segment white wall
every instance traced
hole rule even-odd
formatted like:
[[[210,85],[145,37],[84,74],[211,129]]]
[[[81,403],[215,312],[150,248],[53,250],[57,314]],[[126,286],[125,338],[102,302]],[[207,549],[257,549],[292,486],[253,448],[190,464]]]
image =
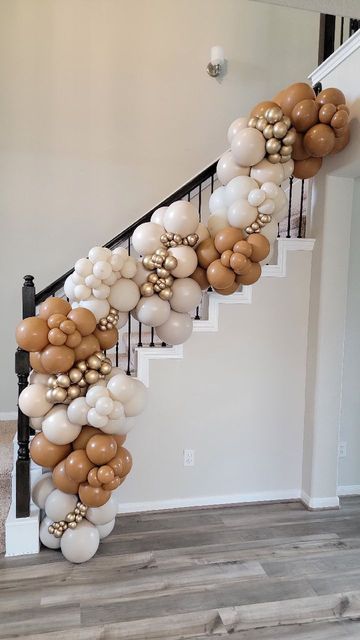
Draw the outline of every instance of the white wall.
[[[231,120],[244,113],[260,99],[269,98],[283,86],[295,80],[302,80],[315,65],[317,52],[318,18],[316,14],[236,0],[84,0],[2,0],[0,7],[0,83],[3,91],[0,106],[1,137],[0,160],[0,201],[2,248],[0,255],[6,320],[1,331],[2,377],[0,405],[1,412],[15,409],[15,378],[13,374],[14,327],[20,316],[20,283],[24,273],[34,273],[39,289],[68,268],[93,245],[106,241],[218,156],[226,146],[226,129]],[[228,75],[220,82],[208,77],[205,70],[213,44],[223,44],[228,60]]]

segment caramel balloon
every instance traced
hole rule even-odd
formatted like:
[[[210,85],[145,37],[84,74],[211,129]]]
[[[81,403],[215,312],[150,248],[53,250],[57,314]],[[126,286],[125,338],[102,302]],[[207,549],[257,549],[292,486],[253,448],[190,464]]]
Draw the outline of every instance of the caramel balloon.
[[[331,127],[325,124],[319,123],[308,130],[304,136],[304,148],[314,157],[321,158],[329,154],[333,149],[335,142],[335,135]]]
[[[48,328],[46,322],[42,318],[33,316],[22,320],[18,325],[16,329],[16,339],[18,346],[26,351],[32,352],[41,351],[48,343]]]
[[[101,350],[106,349],[104,350],[111,349],[117,343],[118,339],[118,328],[114,327],[103,331],[97,328],[96,328],[94,332],[94,336],[98,339]]]
[[[316,98],[316,102],[321,105],[323,105],[327,103],[331,103],[336,106],[340,105],[345,103],[345,97],[342,91],[338,89],[334,88],[328,88],[321,91]]]
[[[334,104],[328,103],[321,106],[319,112],[319,121],[322,123],[326,124],[330,124],[332,118],[335,114],[337,110],[336,106]]]
[[[251,264],[251,269],[244,275],[239,275],[236,279],[239,284],[247,285],[251,285],[255,283],[260,277],[261,275],[261,267],[259,263],[256,262]]]
[[[82,336],[78,330],[75,330],[73,334],[68,335],[65,343],[66,345],[67,346],[71,348],[75,348],[79,346],[82,340]]]
[[[214,240],[214,244],[217,251],[221,254],[225,251],[232,249],[234,244],[244,238],[242,230],[237,228],[231,227],[226,227],[216,233]]]
[[[230,260],[230,266],[236,275],[240,275],[245,274],[251,269],[251,261],[247,257],[240,253],[233,253]]]
[[[65,471],[69,478],[78,483],[86,481],[89,471],[93,468],[94,464],[90,461],[84,449],[77,449],[68,455],[65,461]]]
[[[115,475],[121,477],[125,477],[130,471],[132,467],[132,457],[129,451],[125,447],[121,447],[118,451],[116,456],[108,463],[110,467],[114,470]]]
[[[210,286],[208,280],[207,281],[206,271],[205,269],[199,266],[197,266],[195,270],[191,275],[190,278],[194,279],[199,285],[202,290],[205,290]]]
[[[210,264],[214,261],[220,258],[220,255],[216,249],[212,238],[207,238],[201,242],[198,246],[196,250],[197,255],[199,264],[202,268],[207,269]]]
[[[235,280],[233,284],[229,287],[224,289],[214,289],[216,292],[217,293],[221,295],[230,295],[237,291],[239,287],[239,283]]]
[[[111,483],[115,476],[114,471],[112,467],[108,465],[103,465],[98,468],[97,475],[97,477],[100,483],[102,484]]]
[[[104,490],[111,491],[115,490],[125,480],[125,478],[120,478],[119,476],[115,476],[113,480],[108,483],[102,485],[102,487]]]
[[[42,432],[39,432],[32,440],[30,446],[30,456],[35,463],[41,466],[52,469],[71,452],[71,444],[62,445],[58,445],[51,442],[46,438]]]
[[[52,374],[67,372],[73,365],[75,360],[75,355],[73,350],[64,345],[60,346],[49,345],[41,352],[41,363],[47,373]]]
[[[305,83],[294,83],[283,90],[279,96],[279,104],[284,114],[290,117],[292,111],[296,104],[303,100],[314,100],[316,96],[314,91],[311,86]]]
[[[335,144],[332,153],[333,154],[337,153],[346,147],[350,139],[350,132],[349,127],[345,127],[345,131],[342,137],[335,137]],[[31,356],[33,354],[30,354],[30,358]]]
[[[251,260],[256,263],[261,261],[265,259],[268,255],[270,251],[270,244],[268,239],[260,233],[256,234],[251,234],[248,238],[247,242],[252,246]]]
[[[73,441],[72,446],[74,450],[85,449],[87,444],[91,437],[95,435],[99,434],[99,430],[94,427],[86,425],[82,429],[78,437]],[[114,437],[115,440],[115,436]]]
[[[333,128],[338,129],[345,127],[348,123],[348,117],[349,119],[348,113],[344,110],[338,110],[334,115],[332,118],[330,123]]]
[[[59,328],[54,328],[49,331],[48,335],[48,339],[49,343],[56,346],[60,346],[64,344],[65,344],[67,337]]]
[[[93,467],[89,472],[87,477],[87,481],[91,487],[101,487],[101,483],[98,479],[97,475],[98,467]]]
[[[249,241],[245,240],[241,240],[235,244],[233,248],[234,253],[239,253],[249,258],[252,254],[252,245],[247,242]]]
[[[310,157],[304,160],[294,161],[294,167],[293,174],[296,178],[303,179],[307,179],[315,176],[320,169],[322,164],[322,158]]]
[[[59,328],[62,323],[66,320],[66,316],[63,314],[59,313],[55,313],[51,315],[50,315],[47,320],[47,324],[50,329],[55,328]]]
[[[304,132],[314,125],[318,122],[319,104],[314,101],[315,100],[306,99],[302,100],[295,105],[291,113],[291,120],[297,132]]]
[[[92,487],[87,483],[81,483],[79,487],[79,497],[82,503],[89,507],[99,507],[104,505],[109,499],[111,495],[111,491],[106,491],[100,487]]]
[[[273,107],[278,107],[278,103],[275,101],[263,101],[254,106],[250,113],[251,118],[252,117],[260,117],[264,115],[267,110]]]
[[[207,277],[210,285],[216,289],[224,289],[229,288],[233,284],[235,279],[235,275],[231,268],[224,267],[219,258],[210,264],[207,270]]]
[[[306,159],[310,157],[310,155],[306,150],[304,146],[303,139],[304,141],[304,135],[300,133],[297,133],[296,136],[295,141],[293,145],[292,158],[294,160],[302,160]]]
[[[77,494],[79,485],[79,482],[75,481],[68,476],[66,472],[66,460],[63,460],[57,464],[53,470],[52,475],[52,479],[57,489],[58,489],[66,493]]]
[[[41,362],[41,352],[31,352],[29,359],[30,361],[30,365],[34,371],[41,373],[47,373]]]
[[[93,333],[96,327],[96,319],[93,313],[87,309],[82,307],[77,308],[72,310],[67,314],[68,318],[73,321],[78,329],[82,336],[88,336]]]
[[[92,334],[82,338],[81,343],[74,349],[76,361],[81,360],[86,360],[89,356],[94,354],[95,352],[100,351],[100,345],[98,339]]]
[[[98,465],[102,465],[108,463],[117,453],[117,443],[111,435],[104,434],[100,435],[100,434],[94,436],[90,438],[86,446],[86,453],[90,461]]]
[[[39,316],[45,320],[48,320],[49,317],[54,314],[61,314],[65,316],[71,311],[71,306],[69,302],[62,298],[54,297],[49,297],[40,305],[39,312]]]
[[[112,438],[116,441],[118,448],[122,447],[126,440],[126,435],[113,435],[112,433]]]

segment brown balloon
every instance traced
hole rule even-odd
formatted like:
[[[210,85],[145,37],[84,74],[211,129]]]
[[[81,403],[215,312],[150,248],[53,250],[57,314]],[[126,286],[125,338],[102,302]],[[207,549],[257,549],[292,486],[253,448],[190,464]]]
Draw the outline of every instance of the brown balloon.
[[[82,338],[81,343],[74,349],[75,355],[75,360],[77,361],[81,360],[85,360],[91,355],[92,355],[98,351],[100,351],[100,345],[98,339],[92,334],[86,336]]]
[[[70,494],[77,494],[79,486],[79,482],[72,479],[67,475],[66,470],[66,460],[63,460],[57,464],[53,470],[52,475],[52,479],[57,489]]]
[[[314,157],[321,158],[331,153],[335,143],[335,135],[331,127],[325,124],[319,123],[308,130],[304,136],[304,147],[309,154]]]
[[[61,445],[57,445],[49,441],[41,431],[32,439],[30,446],[30,455],[33,461],[40,466],[52,469],[71,452],[71,444]]]
[[[278,107],[278,103],[275,101],[263,101],[254,106],[250,113],[251,118],[252,117],[260,117],[264,115],[267,110],[268,109],[274,107]]]
[[[93,487],[101,487],[101,483],[98,479],[97,475],[98,467],[93,467],[89,472],[87,478],[87,482]]]
[[[194,279],[199,285],[202,290],[206,290],[210,286],[208,280],[207,281],[206,271],[205,269],[199,266],[197,266],[195,270],[191,275],[190,278]]]
[[[111,495],[111,491],[106,491],[100,487],[92,487],[86,482],[80,484],[79,489],[79,497],[82,503],[89,507],[99,507],[104,505],[109,499]]]
[[[52,374],[67,372],[73,366],[75,359],[74,351],[65,345],[61,346],[48,345],[41,353],[41,363],[47,373]]]
[[[239,288],[239,283],[235,280],[233,284],[229,287],[225,289],[214,289],[216,293],[220,294],[221,295],[230,295],[237,291]]]
[[[96,328],[94,332],[94,336],[98,339],[101,350],[106,349],[104,350],[111,349],[117,343],[119,335],[117,327],[113,327],[113,328],[103,331],[97,328]]]
[[[256,234],[252,234],[248,237],[247,242],[252,246],[252,250],[251,259],[253,262],[257,263],[265,259],[268,255],[270,251],[270,245],[269,241],[265,236],[260,233]]]
[[[40,317],[33,316],[22,320],[18,325],[16,329],[16,339],[18,346],[26,351],[32,352],[41,351],[48,343],[48,328],[46,322]]]
[[[86,453],[90,461],[95,464],[100,465],[107,464],[117,453],[118,448],[116,442],[112,436],[107,434],[101,434],[91,437],[86,446]]]
[[[338,89],[334,88],[328,88],[321,91],[316,98],[316,102],[322,105],[327,103],[331,103],[337,106],[346,102],[343,92]]]
[[[307,179],[313,177],[317,174],[321,167],[322,163],[322,158],[310,157],[310,158],[303,160],[298,161],[294,161],[294,167],[293,174],[296,178],[303,179]]]
[[[108,483],[112,482],[115,476],[114,470],[108,465],[103,465],[98,468],[97,473],[97,477],[99,481],[101,484]]]
[[[348,106],[344,103],[345,104],[341,104],[337,106],[337,108],[338,112],[340,110],[345,110],[348,114],[348,115],[350,114],[350,110]]]
[[[222,252],[220,260],[221,260],[222,265],[226,267],[230,267],[230,260],[233,254],[233,250],[229,249]]]
[[[240,275],[245,274],[251,269],[251,261],[247,257],[240,253],[233,253],[230,260],[230,266],[236,275]]]
[[[79,346],[82,340],[82,336],[78,330],[75,330],[73,334],[68,335],[65,343],[66,345],[67,346],[71,348],[75,348]]]
[[[338,128],[334,128],[333,130],[335,135],[335,139],[343,137],[347,132],[349,129],[349,125],[345,125],[344,127]]]
[[[338,129],[345,127],[348,123],[348,119],[349,119],[348,113],[344,110],[338,110],[334,115],[330,123],[333,128]]]
[[[236,279],[239,284],[246,285],[251,285],[253,284],[260,278],[261,274],[261,267],[259,263],[256,262],[251,264],[251,268],[248,272],[247,274],[237,276]]]
[[[94,427],[86,425],[82,427],[81,431],[78,437],[72,442],[72,446],[74,450],[85,449],[87,444],[91,437],[99,434],[99,430]],[[116,436],[111,436],[114,438]]]
[[[241,240],[234,245],[233,250],[236,253],[238,253],[250,258],[252,254],[252,245],[247,242],[249,241],[245,240]]]
[[[29,359],[30,361],[30,365],[34,371],[41,373],[48,373],[43,366],[41,362],[41,352],[32,352]]]
[[[319,112],[319,121],[325,124],[330,124],[332,118],[335,114],[337,110],[336,106],[330,103],[328,103],[321,106]]]
[[[291,115],[291,120],[297,132],[303,132],[307,131],[310,127],[314,126],[318,121],[319,105],[314,100],[306,99],[297,103],[292,110]]]
[[[233,284],[235,279],[235,275],[232,269],[223,266],[219,258],[210,264],[207,270],[207,278],[211,286],[217,289],[224,289],[229,288]]]
[[[67,335],[71,335],[76,331],[76,327],[75,323],[72,320],[66,319],[61,323],[59,328]]]
[[[88,336],[93,333],[96,327],[96,319],[93,313],[87,309],[82,307],[77,308],[72,310],[67,314],[68,318],[73,321],[78,329],[82,336]]]
[[[225,251],[232,249],[235,243],[243,239],[244,237],[242,230],[237,228],[232,227],[228,226],[216,233],[214,240],[214,244],[217,251],[221,254]]]
[[[198,246],[196,250],[197,255],[199,264],[202,268],[207,269],[210,264],[214,261],[220,258],[220,255],[216,249],[212,238],[207,238],[201,242]]]
[[[65,316],[71,311],[71,306],[69,302],[62,298],[54,297],[49,297],[40,305],[39,312],[40,317],[47,321],[52,314],[61,314]]]
[[[118,477],[120,476],[115,476],[113,480],[108,483],[102,485],[103,490],[112,491],[119,487],[125,479],[125,477],[123,478]]]
[[[79,449],[74,451],[68,455],[65,461],[65,471],[69,478],[78,483],[86,481],[89,471],[95,466],[89,459],[84,449]]]
[[[349,127],[345,127],[345,132],[343,136],[341,137],[336,137],[335,140],[335,144],[333,149],[332,154],[335,154],[339,152],[346,147],[349,142],[350,138],[350,132]]]
[[[109,466],[113,469],[115,474],[121,478],[126,476],[130,471],[132,467],[132,457],[129,451],[124,447],[120,447],[115,457],[109,462]]]
[[[49,343],[55,346],[60,346],[64,344],[65,344],[67,337],[59,328],[54,328],[49,331],[48,335],[48,339]]]
[[[279,104],[284,114],[290,117],[292,111],[296,104],[303,100],[314,100],[316,96],[314,91],[311,86],[305,83],[294,83],[282,91],[278,97],[279,99]]]
[[[302,160],[306,159],[310,157],[310,155],[306,150],[303,143],[304,138],[304,134],[298,133],[296,135],[295,141],[293,145],[292,158],[294,160]]]
[[[47,320],[47,324],[50,329],[57,328],[59,328],[62,323],[62,322],[66,320],[66,316],[64,314],[56,313],[51,315],[50,315]]]

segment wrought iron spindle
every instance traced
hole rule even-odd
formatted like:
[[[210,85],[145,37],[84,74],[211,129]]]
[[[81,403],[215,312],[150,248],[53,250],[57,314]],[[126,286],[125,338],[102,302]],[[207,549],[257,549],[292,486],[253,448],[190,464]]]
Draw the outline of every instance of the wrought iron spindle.
[[[303,214],[304,194],[304,183],[305,183],[304,179],[302,179],[301,184],[300,207],[299,220],[298,234],[298,238],[302,238],[302,230]]]
[[[143,346],[142,341],[142,324],[143,323],[139,322],[138,329],[138,343],[137,345],[138,347],[142,347]]]
[[[211,177],[211,194],[213,193],[214,189],[214,174],[212,174]]]
[[[115,366],[118,367],[119,361],[119,341],[116,342],[115,351]]]
[[[341,17],[340,37],[340,45],[342,45],[344,41],[344,17]]]
[[[154,338],[154,327],[151,327],[151,341],[149,345],[151,347],[155,347]]]
[[[289,203],[288,210],[287,229],[287,233],[286,237],[289,238],[291,237],[290,228],[291,230],[291,220],[292,202],[292,198],[293,180],[293,176],[291,176],[289,180]]]
[[[127,372],[126,370],[127,375],[131,375],[131,314],[132,313],[128,312],[128,329],[127,350]]]

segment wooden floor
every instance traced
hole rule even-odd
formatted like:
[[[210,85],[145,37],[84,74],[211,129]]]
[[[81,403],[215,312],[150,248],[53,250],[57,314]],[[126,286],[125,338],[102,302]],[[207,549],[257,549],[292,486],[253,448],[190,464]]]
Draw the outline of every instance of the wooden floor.
[[[44,550],[38,555],[15,558],[0,558],[0,638],[90,640],[163,638],[167,640],[212,637],[242,640],[307,640],[360,639],[360,497],[342,500],[342,508],[338,511],[308,512],[298,503],[220,508],[119,517],[113,534],[103,542],[95,558],[83,565],[73,565],[64,560],[59,552]]]

